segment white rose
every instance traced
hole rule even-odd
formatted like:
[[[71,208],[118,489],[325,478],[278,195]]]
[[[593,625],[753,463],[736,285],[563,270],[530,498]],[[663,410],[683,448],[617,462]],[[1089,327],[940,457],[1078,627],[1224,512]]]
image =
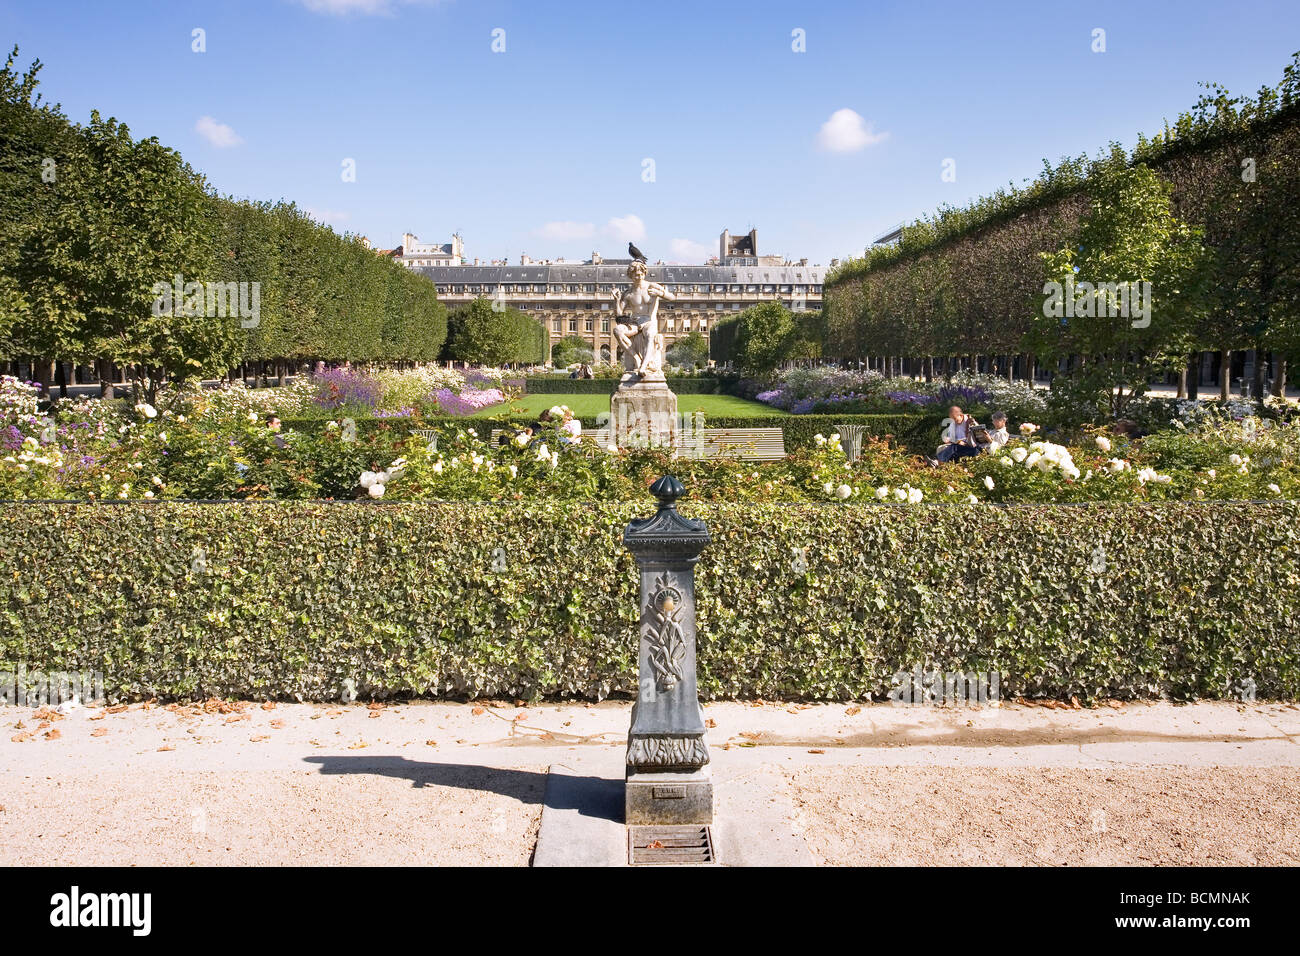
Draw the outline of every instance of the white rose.
[[[1267,485],[1267,489],[1271,492],[1276,495],[1280,495],[1282,493],[1280,488],[1276,483],[1271,483]]]
[[[1104,436],[1096,436],[1095,441],[1096,444],[1099,449],[1104,452],[1109,452],[1112,446],[1110,440]]]
[[[823,489],[825,493],[829,494],[833,492],[835,488],[834,484],[829,481],[823,484]]]
[[[1015,447],[1010,453],[1012,458],[1018,463],[1023,462],[1027,456],[1027,451],[1022,447]]]
[[[835,494],[842,500],[844,500],[851,496],[852,492],[852,488],[846,484],[842,484],[835,490]]]
[[[369,488],[374,485],[377,479],[376,473],[371,471],[364,471],[359,478],[360,487]]]
[[[875,497],[881,500],[885,499],[889,493],[889,487],[881,485],[875,489]]]
[[[907,499],[909,503],[914,504],[920,503],[923,499],[923,494],[920,489],[912,488],[907,492]]]
[[[386,490],[385,486],[380,483],[375,483],[369,486],[368,491],[369,496],[373,498],[379,498],[383,496]]]
[[[894,491],[894,495],[897,500],[901,502],[906,502],[908,499],[908,493],[907,489],[901,488],[896,488]]]
[[[983,483],[987,490],[993,490],[995,486],[995,482],[991,476],[986,475],[983,479]]]

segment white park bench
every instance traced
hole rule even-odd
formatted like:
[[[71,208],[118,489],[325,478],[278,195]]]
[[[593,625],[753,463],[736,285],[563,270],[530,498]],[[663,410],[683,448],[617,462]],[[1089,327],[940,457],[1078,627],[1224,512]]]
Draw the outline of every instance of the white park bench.
[[[686,457],[697,454],[704,458],[732,457],[746,460],[773,461],[786,457],[783,433],[780,427],[761,427],[757,428],[704,428],[704,440],[697,453],[695,446],[687,444],[679,452],[679,456]],[[583,433],[583,438],[592,440],[603,446],[609,442],[610,430],[603,428]],[[503,430],[493,429],[490,434],[490,444],[495,447]]]

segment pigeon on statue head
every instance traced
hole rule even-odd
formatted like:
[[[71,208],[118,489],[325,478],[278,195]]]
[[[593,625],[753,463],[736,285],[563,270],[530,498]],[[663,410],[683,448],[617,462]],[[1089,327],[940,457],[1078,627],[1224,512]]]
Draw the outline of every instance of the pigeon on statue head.
[[[629,242],[628,247],[629,255],[635,260],[643,262],[646,262],[646,256],[631,242]]]

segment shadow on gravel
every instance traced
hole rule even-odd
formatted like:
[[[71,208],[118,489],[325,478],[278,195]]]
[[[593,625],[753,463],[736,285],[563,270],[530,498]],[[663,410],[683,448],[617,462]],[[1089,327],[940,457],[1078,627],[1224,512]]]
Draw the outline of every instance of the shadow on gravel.
[[[319,773],[329,775],[378,775],[410,780],[414,788],[436,786],[491,792],[516,799],[525,804],[546,804],[549,808],[576,810],[583,815],[623,821],[623,781],[594,777],[567,777],[562,781],[552,780],[548,794],[548,773],[477,765],[415,761],[400,756],[312,756],[304,758],[305,762],[318,765]]]

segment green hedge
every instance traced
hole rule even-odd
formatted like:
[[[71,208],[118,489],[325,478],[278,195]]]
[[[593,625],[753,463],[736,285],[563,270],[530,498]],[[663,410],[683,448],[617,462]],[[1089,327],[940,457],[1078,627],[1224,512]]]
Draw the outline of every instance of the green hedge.
[[[630,517],[649,513],[645,504],[282,503],[9,504],[0,510],[0,599],[7,625],[0,634],[0,667],[101,672],[112,699],[230,697],[331,699],[351,677],[362,695],[600,696],[633,691],[638,575],[619,535]],[[1003,696],[1228,698],[1249,677],[1263,699],[1300,697],[1300,502],[1085,506],[852,506],[693,505],[686,499],[682,511],[706,519],[714,539],[698,568],[700,690],[706,698],[845,699],[883,694],[899,670],[1000,671]],[[963,612],[953,614],[953,587],[960,584]],[[508,557],[505,571],[492,570],[497,548]],[[795,572],[795,549],[802,549],[807,571]]]
[[[525,391],[530,394],[605,394],[612,395],[618,386],[618,379],[571,379],[567,377],[543,376],[531,376],[526,379]],[[669,388],[676,394],[729,394],[729,389],[738,380],[734,377],[690,376],[670,376],[666,378]]]

